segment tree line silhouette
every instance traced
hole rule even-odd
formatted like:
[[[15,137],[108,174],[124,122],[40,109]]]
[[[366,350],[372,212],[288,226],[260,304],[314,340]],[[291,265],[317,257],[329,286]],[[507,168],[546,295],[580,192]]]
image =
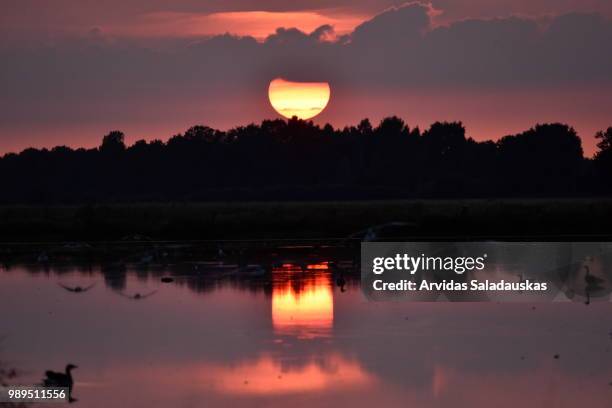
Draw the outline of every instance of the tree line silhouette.
[[[126,147],[122,131],[112,131],[104,137],[99,147],[89,149],[60,146],[50,149],[29,148],[17,154],[9,153],[0,158],[0,202],[37,204],[166,201],[365,199],[518,197],[561,197],[602,196],[612,194],[612,127],[597,134],[599,149],[593,159],[584,157],[580,139],[572,127],[562,124],[542,124],[519,134],[506,136],[497,141],[478,142],[467,137],[462,122],[437,122],[425,131],[409,127],[399,117],[388,117],[375,127],[366,118],[356,126],[335,129],[329,124],[322,127],[296,118],[288,120],[271,120],[223,131],[204,126],[195,126],[165,142],[140,140]]]

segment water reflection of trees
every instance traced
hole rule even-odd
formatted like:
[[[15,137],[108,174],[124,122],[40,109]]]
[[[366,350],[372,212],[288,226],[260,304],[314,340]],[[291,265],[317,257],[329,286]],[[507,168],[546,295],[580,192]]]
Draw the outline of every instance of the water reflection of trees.
[[[28,245],[9,251],[0,251],[0,267],[9,272],[16,267],[33,275],[55,276],[76,275],[91,281],[101,278],[107,288],[117,292],[125,292],[130,280],[143,283],[159,283],[162,277],[168,277],[174,285],[202,294],[225,288],[264,294],[273,298],[275,282],[284,278],[297,295],[309,287],[308,278],[324,272],[331,274],[331,285],[342,289],[359,283],[355,247],[347,244],[325,245],[321,243],[273,245],[266,243],[227,243],[210,242],[202,244],[179,242],[160,243],[145,240],[133,242],[112,243],[89,246],[70,244]],[[588,304],[592,298],[606,298],[612,289],[612,258],[601,250],[593,252],[592,245],[554,243],[547,247],[546,257],[538,249],[525,254],[522,245],[507,245],[493,256],[504,268],[486,272],[489,277],[493,274],[508,281],[538,278],[552,283],[570,299],[583,300]],[[589,275],[602,281],[599,285],[588,284]],[[72,286],[78,285],[83,287],[92,282],[73,282]],[[458,294],[452,300],[462,300]],[[522,263],[519,259],[529,260]]]
[[[63,277],[82,278],[88,282],[101,278],[107,288],[119,292],[126,291],[130,277],[144,284],[153,283],[157,285],[163,276],[172,276],[172,285],[186,288],[196,293],[205,294],[226,288],[254,293],[262,293],[271,298],[275,288],[283,287],[296,294],[312,288],[313,282],[320,282],[322,276],[327,276],[326,281],[332,287],[335,280],[333,275],[339,272],[328,269],[317,269],[316,265],[324,265],[326,261],[313,260],[293,264],[271,263],[257,266],[263,270],[261,274],[253,275],[237,264],[220,262],[200,263],[185,262],[167,265],[154,264],[146,265],[123,263],[97,264],[93,263],[64,265],[46,264],[15,264],[5,265],[3,269],[8,273],[15,271],[23,271],[31,275],[62,278]],[[359,285],[359,272],[356,266],[348,262],[349,267],[345,266],[341,273],[347,287],[356,289]]]

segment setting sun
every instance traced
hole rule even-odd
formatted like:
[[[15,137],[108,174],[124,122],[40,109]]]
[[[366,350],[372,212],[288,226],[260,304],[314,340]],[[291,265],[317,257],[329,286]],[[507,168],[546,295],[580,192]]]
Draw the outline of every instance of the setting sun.
[[[287,118],[295,116],[301,119],[309,119],[317,115],[323,111],[329,102],[331,92],[329,84],[325,82],[292,82],[281,78],[277,78],[271,81],[268,92],[271,105],[279,114]]]

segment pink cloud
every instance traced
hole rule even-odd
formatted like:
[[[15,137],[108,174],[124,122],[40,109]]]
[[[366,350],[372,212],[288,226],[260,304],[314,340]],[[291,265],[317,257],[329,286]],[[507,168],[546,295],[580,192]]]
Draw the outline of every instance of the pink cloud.
[[[136,24],[131,24],[105,27],[107,32],[112,35],[155,37],[192,37],[211,36],[222,33],[228,33],[241,36],[252,36],[258,39],[262,39],[274,33],[278,27],[295,28],[305,32],[311,32],[323,25],[332,25],[336,33],[341,34],[349,33],[356,26],[365,20],[368,16],[348,15],[328,15],[315,11],[283,12],[257,11],[240,11],[238,12],[223,12],[207,14],[195,13],[159,12],[147,14],[138,19]]]

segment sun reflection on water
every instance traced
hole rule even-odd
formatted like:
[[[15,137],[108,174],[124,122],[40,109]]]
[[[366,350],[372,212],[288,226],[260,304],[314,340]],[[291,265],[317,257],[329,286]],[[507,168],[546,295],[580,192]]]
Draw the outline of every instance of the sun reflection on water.
[[[231,367],[217,367],[214,371],[214,387],[219,391],[232,394],[285,394],[309,391],[320,391],[332,387],[336,390],[343,388],[369,384],[372,380],[371,376],[355,361],[349,360],[338,354],[323,355],[324,364],[317,360],[304,360],[301,365],[288,367],[284,367],[281,361],[269,356],[262,356],[259,360],[245,362]]]
[[[299,273],[291,265],[283,265],[283,267],[273,270],[274,280],[272,296],[272,320],[275,333],[281,335],[292,335],[301,338],[310,338],[327,335],[331,332],[333,324],[333,301],[332,280],[329,273],[317,273],[308,277],[301,278],[296,282],[294,275]],[[314,270],[324,270],[323,265],[308,265],[305,269]]]

